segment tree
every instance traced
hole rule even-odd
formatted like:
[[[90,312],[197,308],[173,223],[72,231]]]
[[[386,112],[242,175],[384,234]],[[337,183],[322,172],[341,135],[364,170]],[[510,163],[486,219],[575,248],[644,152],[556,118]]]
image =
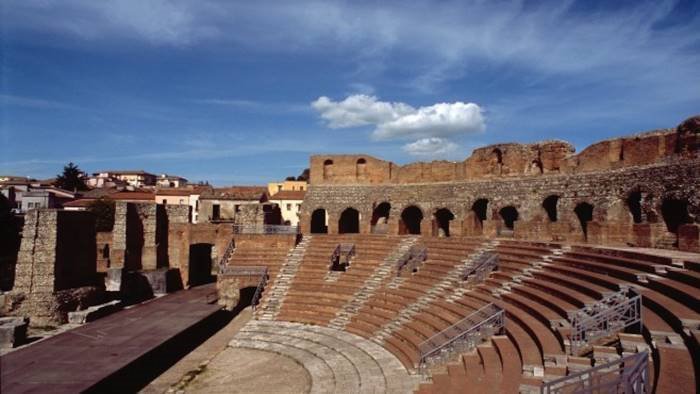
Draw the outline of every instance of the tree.
[[[95,215],[96,227],[96,231],[101,232],[107,232],[112,231],[114,223],[115,207],[115,203],[112,199],[103,197],[96,200],[90,203],[87,210]]]
[[[295,181],[296,178],[293,176],[289,176],[285,178],[285,181]]]
[[[302,174],[301,174],[297,177],[297,181],[304,181],[308,182],[310,174],[310,170],[307,168],[303,170]]]
[[[84,181],[82,175],[82,171],[78,168],[79,167],[70,161],[63,169],[63,173],[57,176],[56,180],[54,184],[55,186],[65,190],[74,191],[79,191],[88,190],[88,188]]]

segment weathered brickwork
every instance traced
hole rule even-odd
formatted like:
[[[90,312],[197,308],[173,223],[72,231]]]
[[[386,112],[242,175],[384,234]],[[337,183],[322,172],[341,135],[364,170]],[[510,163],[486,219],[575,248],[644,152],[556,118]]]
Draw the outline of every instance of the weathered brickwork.
[[[421,211],[420,233],[437,235],[441,233],[435,215],[439,209],[446,208],[453,217],[448,227],[452,235],[512,235],[518,238],[606,244],[623,244],[657,247],[679,247],[685,250],[697,250],[697,227],[700,222],[700,160],[697,149],[700,132],[700,122],[693,117],[674,130],[660,131],[627,138],[600,142],[573,156],[573,150],[567,143],[553,142],[531,145],[502,144],[476,150],[464,163],[432,162],[401,166],[359,155],[315,156],[311,159],[311,184],[302,207],[302,231],[312,231],[312,213],[322,208],[327,212],[328,232],[337,234],[342,213],[349,207],[359,211],[360,233],[373,231],[375,208],[385,201],[391,205],[387,225],[389,234],[403,232],[401,215],[408,206],[416,206]],[[474,206],[479,199],[488,200],[484,219],[480,220]],[[512,206],[518,214],[510,227],[501,209]],[[500,149],[500,158],[489,161],[488,157],[496,149]],[[556,196],[548,212],[544,201],[551,196]],[[586,214],[586,203],[592,210]],[[527,165],[537,160],[537,166]],[[358,156],[364,160],[358,165]]]
[[[94,217],[89,213],[42,209],[28,211],[17,263],[15,285],[12,292],[12,313],[21,316],[31,316],[33,325],[55,324],[65,322],[67,311],[92,299],[98,298],[97,291],[94,287],[96,283],[96,241]]]

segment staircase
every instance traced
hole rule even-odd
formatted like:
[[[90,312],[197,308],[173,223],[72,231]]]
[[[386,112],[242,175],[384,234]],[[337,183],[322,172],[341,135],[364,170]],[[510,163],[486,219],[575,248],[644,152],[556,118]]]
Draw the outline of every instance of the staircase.
[[[306,234],[299,243],[288,255],[269,291],[265,291],[265,296],[256,310],[254,316],[258,320],[274,320],[279,312],[282,303],[296,274],[303,259],[307,248],[312,237]]]
[[[370,340],[383,345],[384,340],[391,335],[405,323],[410,322],[414,316],[426,308],[429,304],[455,287],[461,282],[462,275],[467,266],[471,265],[473,260],[485,253],[494,249],[498,244],[498,240],[493,240],[478,249],[467,258],[460,264],[454,267],[443,279],[428,290],[425,295],[421,296],[414,302],[408,305],[402,310],[399,313],[395,319],[381,327]]]
[[[399,245],[382,262],[354,295],[351,301],[345,304],[341,310],[337,313],[335,318],[330,321],[328,327],[340,330],[343,330],[350,321],[358,312],[381,285],[392,273],[398,259],[406,253],[411,247],[415,245],[418,239],[417,237],[410,237],[401,241]]]
[[[499,298],[504,294],[511,292],[511,287],[517,285],[521,285],[523,280],[527,278],[532,278],[531,272],[541,271],[544,266],[552,263],[552,259],[563,255],[571,251],[571,246],[567,245],[562,245],[562,247],[558,249],[553,249],[547,254],[543,255],[539,261],[535,261],[531,263],[530,267],[523,269],[521,274],[513,276],[511,280],[502,284],[501,286],[492,290],[492,296]]]

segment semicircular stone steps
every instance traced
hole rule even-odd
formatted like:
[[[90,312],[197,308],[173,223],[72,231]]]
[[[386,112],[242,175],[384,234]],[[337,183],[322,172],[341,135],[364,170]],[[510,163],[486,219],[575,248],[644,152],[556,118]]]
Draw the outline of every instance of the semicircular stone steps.
[[[411,375],[395,356],[377,344],[354,334],[325,327],[278,321],[251,321],[234,336],[229,346],[255,349],[273,352],[293,359],[307,369],[311,378],[311,393],[410,393],[417,389],[420,380],[419,376]]]

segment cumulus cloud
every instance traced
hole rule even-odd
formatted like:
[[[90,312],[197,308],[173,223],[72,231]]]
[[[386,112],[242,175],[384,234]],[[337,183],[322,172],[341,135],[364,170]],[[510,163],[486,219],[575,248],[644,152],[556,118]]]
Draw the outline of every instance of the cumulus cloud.
[[[432,157],[445,156],[456,151],[458,149],[458,145],[446,139],[435,137],[423,138],[411,143],[405,144],[402,149],[409,154],[414,156],[425,157]]]
[[[341,101],[334,101],[327,97],[323,96],[310,104],[327,123],[330,128],[342,128],[374,125],[373,138],[380,140],[445,137],[482,132],[485,128],[485,122],[482,109],[476,104],[459,102],[451,103],[440,103],[429,106],[415,108],[407,104],[399,102],[387,102],[379,101],[377,97],[365,95],[352,95]]]

